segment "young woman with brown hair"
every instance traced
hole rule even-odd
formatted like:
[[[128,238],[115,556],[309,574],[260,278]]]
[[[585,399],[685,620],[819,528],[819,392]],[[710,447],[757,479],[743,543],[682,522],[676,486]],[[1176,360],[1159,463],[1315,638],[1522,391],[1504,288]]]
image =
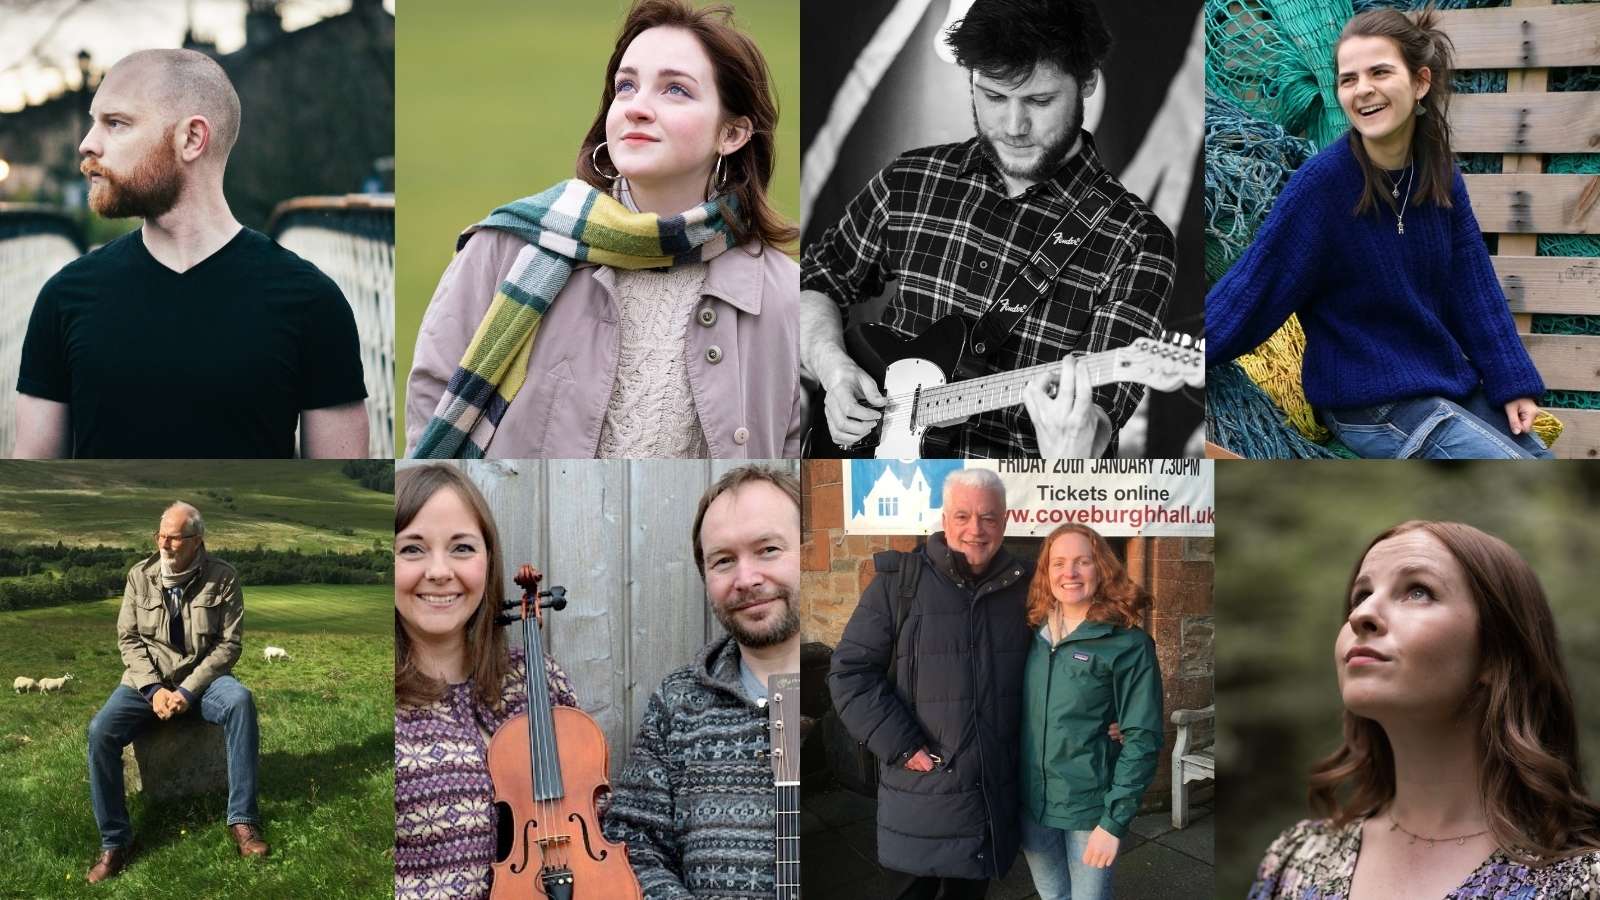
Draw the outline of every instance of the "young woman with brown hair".
[[[1345,25],[1334,51],[1338,99],[1352,129],[1297,169],[1244,256],[1214,285],[1207,297],[1207,362],[1213,365],[1251,351],[1296,313],[1307,336],[1300,381],[1320,421],[1359,456],[1379,458],[1550,458],[1545,446],[1529,430],[1545,387],[1519,338],[1452,154],[1448,110],[1452,70],[1452,47],[1431,10],[1410,16],[1388,8],[1359,13]]]
[[[454,467],[441,464],[402,469],[396,476],[395,593],[396,762],[396,898],[487,897],[496,853],[496,815],[487,760],[488,741],[503,722],[527,710],[522,650],[508,648],[503,631],[494,621],[505,595],[500,580],[500,539],[487,503],[472,481]],[[546,656],[546,682],[552,704],[578,706],[568,677]]]
[[[1152,637],[1139,626],[1151,598],[1127,576],[1126,569],[1102,536],[1086,526],[1071,524],[1059,527],[1045,539],[1028,592],[1028,623],[1039,630],[1026,661],[1022,723],[1022,846],[1041,900],[1100,900],[1111,897],[1110,868],[1142,797],[1155,775],[1163,740],[1161,676]],[[1120,725],[1122,745],[1119,753],[1113,746],[1112,723]]]
[[[1326,818],[1301,822],[1283,833],[1266,852],[1250,895],[1253,900],[1315,896],[1329,900],[1380,898],[1473,900],[1508,897],[1571,898],[1600,896],[1600,808],[1587,796],[1580,772],[1576,716],[1550,610],[1538,578],[1516,551],[1499,539],[1461,523],[1408,521],[1374,538],[1351,575],[1345,618],[1333,648],[1345,713],[1343,745],[1311,771],[1312,809]]]
[[[798,456],[801,423],[798,372],[798,265],[781,250],[798,236],[766,199],[775,164],[777,109],[765,60],[752,40],[733,26],[728,5],[694,8],[685,0],[637,0],[628,14],[606,68],[599,109],[577,155],[577,178],[502,208],[464,233],[423,320],[407,393],[408,456],[752,458]]]

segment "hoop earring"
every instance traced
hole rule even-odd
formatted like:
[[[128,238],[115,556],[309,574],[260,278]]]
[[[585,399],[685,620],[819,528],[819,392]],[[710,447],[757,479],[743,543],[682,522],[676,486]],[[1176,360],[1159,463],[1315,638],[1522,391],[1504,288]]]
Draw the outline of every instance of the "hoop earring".
[[[616,181],[621,175],[620,170],[615,174],[608,174],[603,172],[599,167],[597,156],[599,149],[607,145],[607,141],[603,141],[595,146],[591,154],[591,158],[592,166],[596,173],[612,181]]]
[[[723,167],[724,156],[719,154],[715,169],[714,178],[714,183],[716,190],[720,191],[726,186],[726,173]]]

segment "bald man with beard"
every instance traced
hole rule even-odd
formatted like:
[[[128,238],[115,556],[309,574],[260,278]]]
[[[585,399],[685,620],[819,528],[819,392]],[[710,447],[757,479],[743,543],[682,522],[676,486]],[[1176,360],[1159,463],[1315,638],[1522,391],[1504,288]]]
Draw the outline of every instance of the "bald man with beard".
[[[66,265],[40,291],[30,318],[18,382],[17,457],[186,458],[293,457],[298,426],[301,456],[364,457],[368,440],[364,385],[353,313],[338,287],[313,265],[234,219],[222,189],[228,155],[241,130],[239,99],[222,68],[208,56],[191,50],[146,50],[128,55],[107,73],[92,102],[90,127],[79,148],[92,209],[108,218],[141,217],[143,226]]]

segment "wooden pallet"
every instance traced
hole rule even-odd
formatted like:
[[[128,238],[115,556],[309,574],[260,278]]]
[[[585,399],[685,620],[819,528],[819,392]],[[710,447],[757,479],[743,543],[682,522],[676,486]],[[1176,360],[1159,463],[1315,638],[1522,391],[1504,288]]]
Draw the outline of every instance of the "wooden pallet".
[[[1446,11],[1440,22],[1453,41],[1458,69],[1508,69],[1506,95],[1456,95],[1451,104],[1452,143],[1459,152],[1504,153],[1502,174],[1465,176],[1480,228],[1499,237],[1494,266],[1532,359],[1550,389],[1600,390],[1600,338],[1530,334],[1532,314],[1600,314],[1600,258],[1537,257],[1538,234],[1600,234],[1600,175],[1544,175],[1542,154],[1600,152],[1600,106],[1593,93],[1548,93],[1548,67],[1600,66],[1600,5],[1554,5],[1548,0],[1513,0],[1509,8]],[[1600,410],[1552,410],[1567,427],[1552,449],[1563,458],[1600,458]]]

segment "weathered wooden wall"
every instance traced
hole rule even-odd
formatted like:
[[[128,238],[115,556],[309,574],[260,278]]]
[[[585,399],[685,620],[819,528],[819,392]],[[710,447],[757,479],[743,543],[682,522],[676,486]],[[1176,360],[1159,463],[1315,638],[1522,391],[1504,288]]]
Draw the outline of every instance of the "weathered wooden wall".
[[[504,549],[499,566],[509,597],[519,593],[511,578],[521,563],[533,563],[545,574],[544,586],[563,585],[568,588],[569,607],[550,615],[545,633],[547,650],[570,674],[583,709],[593,715],[608,737],[613,776],[623,763],[649,697],[666,674],[690,661],[697,649],[722,633],[705,600],[703,584],[693,562],[690,531],[700,495],[719,476],[738,462],[695,460],[490,460],[456,462],[481,489],[492,507]],[[772,463],[798,475],[797,461]],[[402,459],[395,464],[402,469],[419,463]]]
[[[1600,314],[1600,258],[1536,257],[1538,234],[1594,234],[1600,231],[1600,175],[1544,174],[1544,154],[1600,152],[1600,105],[1592,92],[1547,92],[1550,67],[1600,66],[1600,5],[1552,5],[1549,0],[1512,0],[1511,7],[1447,11],[1440,22],[1452,39],[1459,69],[1507,69],[1507,91],[1503,94],[1456,95],[1451,104],[1452,143],[1458,152],[1504,153],[1502,173],[1465,176],[1473,207],[1483,232],[1499,234],[1494,265],[1532,359],[1550,389],[1600,390],[1600,342],[1588,336],[1530,334],[1532,314]],[[1551,450],[1564,459],[1600,457],[1600,410],[1553,409],[1566,428]]]

